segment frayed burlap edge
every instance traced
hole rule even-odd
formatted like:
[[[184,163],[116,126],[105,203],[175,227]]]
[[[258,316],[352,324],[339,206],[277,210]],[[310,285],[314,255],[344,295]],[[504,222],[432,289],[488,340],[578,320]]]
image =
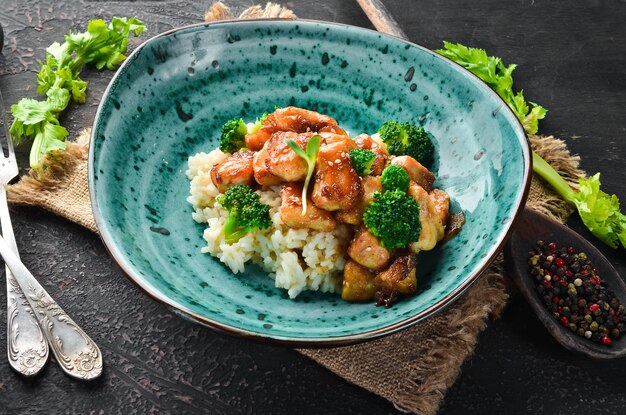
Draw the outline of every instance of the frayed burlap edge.
[[[544,159],[558,171],[573,188],[578,189],[579,178],[584,177],[585,173],[579,167],[580,157],[576,155],[571,155],[564,141],[551,136],[542,136],[532,135],[528,137],[532,150]],[[560,222],[564,222],[574,210],[573,206],[568,203],[552,190],[550,186],[542,179],[534,174],[528,199],[533,201],[532,208]]]
[[[270,18],[293,19],[298,18],[293,11],[278,4],[269,2],[263,7],[256,5],[250,7],[242,11],[239,15],[238,19]],[[206,22],[210,22],[222,20],[230,20],[235,18],[229,7],[221,2],[216,2],[210,6],[205,14],[204,19]]]
[[[91,129],[87,128],[80,132],[76,142],[67,142],[66,150],[49,152],[43,156],[37,170],[30,170],[29,175],[22,176],[20,181],[15,184],[7,186],[8,201],[13,204],[41,207],[81,225],[94,232],[98,232],[91,209],[88,186],[88,151]]]

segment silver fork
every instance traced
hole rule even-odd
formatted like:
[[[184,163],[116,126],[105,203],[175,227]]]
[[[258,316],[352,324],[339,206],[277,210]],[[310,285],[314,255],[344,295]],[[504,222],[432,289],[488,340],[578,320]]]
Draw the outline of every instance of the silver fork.
[[[7,292],[7,352],[10,365],[18,372],[26,376],[33,376],[40,372],[46,364],[49,354],[48,344],[27,300],[9,267],[5,265]],[[5,142],[9,156],[5,156],[4,151],[0,151],[0,216],[2,235],[13,252],[19,257],[7,203],[6,191],[5,187],[18,173],[18,168],[13,147],[12,139],[9,134],[6,114],[1,93],[0,94],[0,108],[5,135]]]
[[[4,259],[7,271],[7,282],[11,274],[10,292],[19,290],[20,295],[16,304],[23,307],[30,306],[30,309],[21,309],[22,313],[35,317],[39,325],[35,324],[38,328],[37,344],[32,346],[29,356],[41,366],[38,370],[45,364],[48,354],[48,343],[60,367],[69,376],[83,380],[90,380],[100,376],[103,368],[103,360],[101,351],[93,341],[61,308],[50,296],[23,264],[16,253],[15,243],[6,201],[6,192],[3,185],[0,194],[0,218],[4,237],[0,237],[0,254]],[[9,157],[0,156],[0,178],[5,184],[17,175],[18,171],[10,135],[6,132]],[[6,118],[0,94],[0,106],[6,130]],[[21,336],[20,327],[16,326],[14,330],[17,338]],[[12,337],[11,320],[9,316],[9,333],[7,337]],[[9,234],[12,239],[12,244],[8,241]],[[13,354],[9,351],[9,361]]]

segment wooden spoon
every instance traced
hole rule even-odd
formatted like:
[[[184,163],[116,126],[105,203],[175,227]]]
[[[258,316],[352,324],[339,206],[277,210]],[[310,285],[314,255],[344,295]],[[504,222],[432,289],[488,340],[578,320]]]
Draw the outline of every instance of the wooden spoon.
[[[541,297],[535,289],[533,278],[529,275],[528,252],[534,249],[538,240],[542,240],[546,243],[555,242],[559,248],[571,246],[578,252],[584,252],[593,265],[598,268],[600,277],[608,289],[612,291],[622,304],[626,305],[626,285],[609,261],[588,241],[567,227],[538,212],[525,208],[504,250],[505,258],[505,266],[509,276],[513,279],[541,321],[555,339],[572,352],[583,354],[596,359],[611,359],[626,355],[626,332],[618,339],[614,339],[610,346],[593,342],[576,334],[568,328],[563,327],[546,307]]]

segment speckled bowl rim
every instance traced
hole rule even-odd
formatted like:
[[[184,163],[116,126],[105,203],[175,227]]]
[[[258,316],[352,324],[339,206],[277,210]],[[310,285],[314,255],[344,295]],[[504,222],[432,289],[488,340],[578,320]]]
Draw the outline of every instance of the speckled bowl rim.
[[[107,250],[124,274],[149,297],[167,306],[175,313],[212,329],[218,332],[259,341],[296,347],[306,347],[313,348],[343,346],[383,337],[409,327],[439,312],[459,298],[478,278],[490,265],[503,248],[520,216],[529,193],[531,181],[532,160],[527,136],[520,122],[505,102],[479,78],[458,64],[426,48],[399,37],[352,25],[308,19],[266,19],[227,20],[208,23],[204,22],[178,27],[157,35],[147,40],[137,47],[120,66],[105,90],[95,115],[90,142],[88,164],[88,185],[93,214],[99,234]],[[508,222],[506,230],[490,250],[488,255],[480,261],[476,271],[449,293],[431,306],[398,322],[375,329],[347,335],[309,338],[264,335],[210,319],[196,313],[152,288],[141,276],[135,273],[120,250],[113,241],[111,233],[105,224],[97,202],[94,175],[95,139],[96,126],[99,124],[105,100],[113,86],[129,64],[133,62],[133,56],[157,39],[168,36],[183,30],[220,25],[234,26],[251,22],[278,22],[295,25],[304,23],[347,28],[357,31],[375,33],[383,37],[402,42],[433,56],[458,70],[477,83],[477,87],[485,90],[501,103],[499,110],[508,112],[515,121],[513,125],[521,147],[524,161],[523,178],[523,191],[518,193],[512,220]]]

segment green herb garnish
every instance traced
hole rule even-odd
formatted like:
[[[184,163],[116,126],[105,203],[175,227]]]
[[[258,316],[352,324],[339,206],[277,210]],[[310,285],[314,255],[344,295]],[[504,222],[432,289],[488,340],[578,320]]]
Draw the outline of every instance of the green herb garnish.
[[[145,30],[144,23],[134,17],[130,19],[114,17],[108,26],[103,20],[91,20],[85,33],[70,33],[65,36],[65,44],[55,42],[46,49],[46,60],[40,64],[40,70],[37,76],[37,92],[48,97],[45,101],[24,98],[10,107],[14,118],[10,131],[16,143],[20,143],[24,137],[33,139],[30,155],[30,166],[36,168],[42,155],[50,150],[64,149],[68,130],[59,125],[58,116],[69,104],[70,99],[77,103],[84,103],[86,99],[85,94],[87,83],[79,78],[79,72],[85,64],[92,64],[98,69],[113,69],[124,60],[130,34],[137,36]]]
[[[317,156],[320,146],[320,141],[321,137],[318,135],[313,135],[306,145],[306,150],[304,150],[294,141],[288,138],[286,142],[289,146],[296,154],[307,162],[308,170],[306,178],[304,183],[302,197],[302,216],[306,215],[307,207],[307,190],[316,165]]]

